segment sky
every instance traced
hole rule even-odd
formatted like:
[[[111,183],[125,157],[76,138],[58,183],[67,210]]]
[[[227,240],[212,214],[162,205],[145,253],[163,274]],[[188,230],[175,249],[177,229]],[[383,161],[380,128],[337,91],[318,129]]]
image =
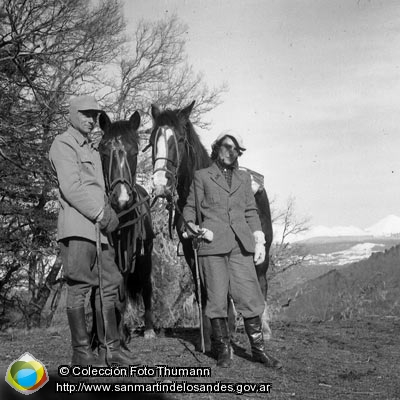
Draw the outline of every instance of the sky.
[[[223,103],[206,116],[211,123],[210,131],[198,131],[207,148],[222,130],[234,130],[241,135],[247,148],[239,163],[263,174],[268,195],[276,207],[284,207],[289,197],[295,198],[295,211],[298,218],[309,217],[311,225],[369,227],[390,214],[400,215],[400,0],[138,0],[125,2],[125,16],[129,27],[134,27],[139,19],[155,20],[175,14],[188,26],[186,49],[188,60],[196,72],[203,72],[205,82],[211,87],[227,82],[229,91],[222,96]]]

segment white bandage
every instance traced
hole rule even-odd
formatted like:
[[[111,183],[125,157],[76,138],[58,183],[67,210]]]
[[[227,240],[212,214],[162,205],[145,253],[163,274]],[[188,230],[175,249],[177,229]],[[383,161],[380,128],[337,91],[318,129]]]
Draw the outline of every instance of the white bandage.
[[[255,248],[254,259],[255,264],[258,265],[264,262],[266,254],[264,244],[256,244]]]
[[[202,230],[200,230],[201,234],[200,237],[209,242],[212,242],[213,240],[213,232],[205,228],[202,228]]]
[[[210,242],[213,240],[213,232],[209,230],[206,228],[199,228],[199,226],[194,224],[195,223],[188,222],[189,227],[196,233],[192,233],[189,229],[182,233],[183,238],[187,239],[188,238],[198,237]]]
[[[264,244],[266,243],[265,238],[265,236],[263,232],[261,231],[254,231],[253,234],[256,244]]]
[[[256,265],[258,265],[264,262],[266,254],[265,248],[264,244],[266,243],[264,233],[261,231],[254,231],[253,234],[256,244],[255,246],[254,257],[254,261]]]

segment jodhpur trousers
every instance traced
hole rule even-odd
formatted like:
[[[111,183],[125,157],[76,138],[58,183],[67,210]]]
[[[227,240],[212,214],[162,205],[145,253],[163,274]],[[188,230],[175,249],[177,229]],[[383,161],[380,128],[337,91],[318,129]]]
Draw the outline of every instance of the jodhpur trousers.
[[[253,260],[253,254],[244,252],[237,244],[230,253],[218,255],[209,255],[199,257],[202,268],[203,281],[206,289],[207,297],[207,301],[205,313],[210,319],[227,317],[227,300],[228,292],[232,297],[237,311],[245,318],[251,318],[262,314],[264,307],[264,299],[259,285]]]
[[[61,250],[61,254],[67,286],[67,308],[78,308],[84,306],[86,297],[93,287],[96,291],[95,301],[97,309],[100,309],[100,301],[102,300],[104,307],[118,306],[122,300],[123,292],[123,279],[114,259],[114,249],[110,246],[106,244],[102,244],[102,257],[101,261],[102,281],[102,298],[100,298],[100,285],[96,246],[95,242],[79,237],[71,237],[60,242]]]

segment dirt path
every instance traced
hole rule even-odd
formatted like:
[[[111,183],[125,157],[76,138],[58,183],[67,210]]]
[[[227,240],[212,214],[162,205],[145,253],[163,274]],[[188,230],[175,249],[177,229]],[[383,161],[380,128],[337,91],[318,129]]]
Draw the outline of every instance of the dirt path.
[[[110,393],[55,394],[55,382],[82,381],[100,383],[137,383],[150,384],[160,381],[176,387],[178,381],[186,381],[191,389],[202,389],[201,385],[209,384],[216,388],[226,384],[226,389],[240,391],[254,388],[257,383],[259,390],[267,391],[269,385],[269,393],[243,393],[240,398],[247,399],[365,399],[388,400],[400,399],[400,319],[377,317],[366,320],[319,323],[304,323],[272,324],[274,339],[267,343],[271,353],[282,361],[284,369],[279,371],[271,370],[250,361],[247,339],[241,331],[237,335],[238,344],[245,350],[235,355],[231,369],[216,368],[214,359],[193,350],[197,332],[189,330],[168,331],[159,334],[158,340],[147,341],[141,336],[133,337],[129,347],[138,353],[146,366],[166,365],[171,368],[165,371],[173,373],[172,367],[203,367],[211,373],[211,377],[189,377],[185,378],[169,377],[93,378],[67,378],[63,380],[57,376],[58,365],[70,363],[69,333],[38,331],[31,334],[21,332],[13,334],[0,334],[0,358],[3,377],[9,364],[27,351],[45,364],[51,378],[44,388],[31,395],[29,399],[111,399],[115,400],[126,399],[230,399],[236,397],[234,393],[171,393],[160,395],[116,392]],[[22,394],[17,393],[1,380],[0,399],[24,398]]]

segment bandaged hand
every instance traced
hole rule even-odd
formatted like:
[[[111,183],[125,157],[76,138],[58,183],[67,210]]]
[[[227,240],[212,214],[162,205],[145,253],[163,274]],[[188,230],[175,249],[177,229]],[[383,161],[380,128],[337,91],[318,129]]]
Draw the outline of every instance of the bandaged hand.
[[[184,239],[196,237],[197,238],[201,238],[209,242],[213,241],[213,232],[205,228],[201,228],[197,225],[191,222],[188,223],[190,229],[186,230],[182,235]]]
[[[255,231],[253,234],[255,241],[256,245],[255,246],[254,257],[254,261],[256,265],[258,265],[264,262],[266,254],[265,247],[265,237],[263,232],[261,231]]]
[[[206,241],[208,242],[212,242],[213,238],[213,233],[212,231],[205,228],[202,228],[200,237]]]

